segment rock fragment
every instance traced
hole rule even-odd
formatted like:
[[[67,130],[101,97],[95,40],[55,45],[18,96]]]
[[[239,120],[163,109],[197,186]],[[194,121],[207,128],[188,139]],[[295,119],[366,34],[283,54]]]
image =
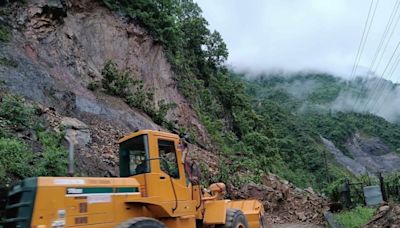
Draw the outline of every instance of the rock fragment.
[[[86,124],[75,118],[65,117],[61,120],[61,124],[66,130],[66,136],[72,139],[78,144],[83,146],[89,144],[91,141],[91,137],[89,128]]]

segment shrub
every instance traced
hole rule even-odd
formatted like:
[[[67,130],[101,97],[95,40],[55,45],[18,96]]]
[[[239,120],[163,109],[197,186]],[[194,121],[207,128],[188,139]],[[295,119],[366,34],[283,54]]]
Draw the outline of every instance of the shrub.
[[[155,123],[163,125],[164,124],[168,124],[166,125],[170,124],[165,122],[167,122],[165,118],[169,110],[176,108],[176,104],[174,103],[168,103],[164,100],[162,100],[158,102],[158,108],[155,112],[155,113],[152,117]]]
[[[154,96],[154,89],[145,90],[144,88],[144,84],[142,80],[133,80],[130,86],[133,90],[133,92],[129,94],[127,98],[127,102],[129,106],[140,109],[149,114],[151,114],[154,110],[154,106],[153,102]]]
[[[38,171],[38,175],[49,176],[61,176],[66,175],[67,171],[67,162],[68,164],[67,158],[68,154],[66,149],[62,146],[63,137],[63,133],[56,133],[47,131],[43,131],[38,133],[38,138],[44,149],[38,161],[38,165],[39,169]]]
[[[43,147],[43,152],[34,154],[30,148],[22,140],[11,138],[0,138],[0,186],[12,183],[15,180],[33,176],[62,176],[66,174],[67,170],[67,151],[61,144],[63,134],[59,134],[45,131],[38,133],[39,140]]]
[[[130,79],[128,72],[122,72],[118,70],[118,65],[114,62],[110,60],[108,61],[107,61],[102,71],[102,77],[103,75],[102,83],[103,87],[106,91],[108,94],[125,98],[129,95],[129,87],[132,83],[132,79]]]
[[[155,107],[154,100],[154,88],[146,89],[142,80],[134,80],[129,74],[129,72],[124,72],[119,70],[117,64],[110,60],[108,60],[105,65],[102,71],[103,78],[102,85],[108,94],[122,98],[130,107],[136,108],[142,110],[146,113],[152,118],[155,123],[162,125],[171,129],[173,128],[172,124],[165,119],[168,111],[176,107],[176,104],[172,103],[167,103],[162,99],[158,104],[158,108]]]
[[[24,98],[16,95],[10,94],[6,94],[3,98],[1,103],[0,104],[0,117],[2,117],[10,122],[10,123],[22,126],[31,126],[34,113],[35,110],[32,105],[28,104]]]
[[[100,85],[99,84],[98,82],[90,82],[87,86],[88,89],[92,91],[94,91],[98,89]]]
[[[35,169],[32,165],[33,161],[33,154],[26,144],[21,141],[17,139],[0,138],[0,179],[2,183],[9,183],[13,180],[8,179],[11,177],[20,179],[31,176],[35,174]]]

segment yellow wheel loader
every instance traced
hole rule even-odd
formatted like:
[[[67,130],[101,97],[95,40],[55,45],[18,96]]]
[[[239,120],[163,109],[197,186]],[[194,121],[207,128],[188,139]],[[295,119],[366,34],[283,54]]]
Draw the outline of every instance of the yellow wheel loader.
[[[240,200],[236,201],[221,199],[226,186],[222,183],[216,183],[211,185],[208,191],[203,191],[186,168],[183,156],[182,141],[178,135],[164,132],[149,130],[140,130],[124,137],[119,141],[120,178],[64,177],[42,177],[28,178],[13,186],[9,191],[4,228],[16,227],[27,228],[50,228],[73,227],[89,228],[116,227],[124,228],[199,227],[228,227],[233,228],[264,227],[264,210],[262,204],[255,200]]]

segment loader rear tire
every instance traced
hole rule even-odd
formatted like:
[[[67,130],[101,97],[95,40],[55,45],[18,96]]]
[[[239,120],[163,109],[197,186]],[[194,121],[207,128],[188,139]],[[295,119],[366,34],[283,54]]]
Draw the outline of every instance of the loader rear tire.
[[[117,228],[167,228],[167,226],[158,220],[153,218],[145,217],[140,217],[136,218],[130,219],[124,222],[117,226]]]
[[[217,225],[216,228],[249,228],[248,222],[245,216],[241,210],[237,209],[231,209],[228,209],[226,213],[226,220],[225,224],[221,225]]]

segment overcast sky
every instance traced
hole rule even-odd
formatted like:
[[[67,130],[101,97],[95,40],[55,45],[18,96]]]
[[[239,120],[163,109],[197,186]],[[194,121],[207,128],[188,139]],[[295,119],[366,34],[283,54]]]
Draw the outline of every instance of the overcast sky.
[[[203,10],[203,15],[209,22],[211,29],[219,31],[227,44],[230,55],[227,63],[238,69],[244,69],[254,71],[266,71],[276,69],[282,69],[292,71],[312,70],[325,71],[341,76],[347,76],[351,73],[369,9],[371,0],[250,0],[246,1],[240,0],[195,0]],[[375,52],[381,39],[390,15],[395,5],[395,0],[380,0],[374,18],[360,63],[358,74],[365,73],[371,64]],[[377,73],[380,77],[400,39],[399,22],[388,45],[382,61],[379,65]],[[384,77],[397,81],[400,76],[400,67],[392,77],[389,73],[390,65]],[[400,9],[394,21],[400,16]]]

